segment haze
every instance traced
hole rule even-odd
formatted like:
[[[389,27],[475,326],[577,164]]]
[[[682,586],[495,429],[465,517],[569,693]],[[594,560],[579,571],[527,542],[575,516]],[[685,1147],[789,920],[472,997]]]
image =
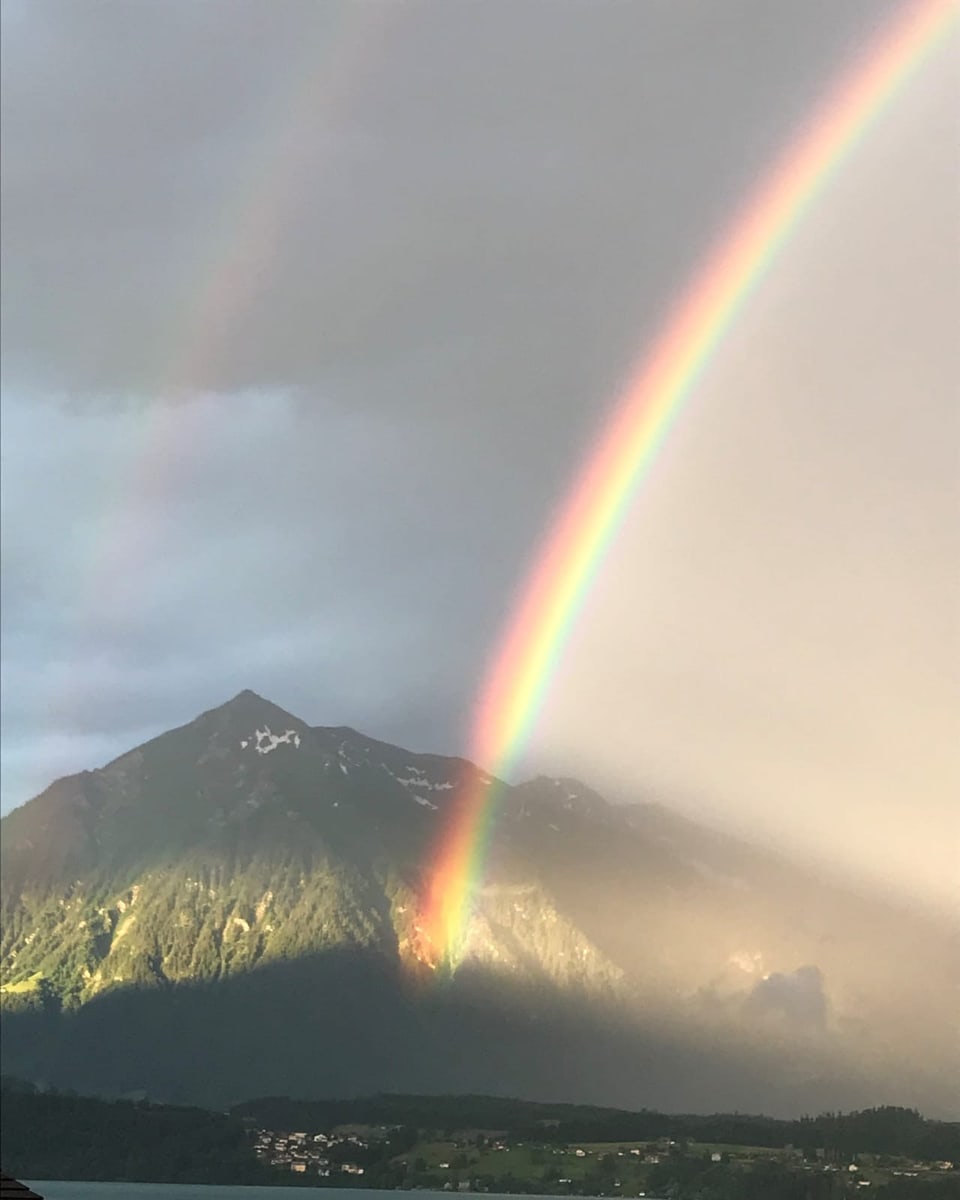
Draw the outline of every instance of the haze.
[[[526,567],[617,391],[709,246],[829,82],[896,4],[851,0],[515,4],[166,3],[10,2],[3,6],[3,811],[66,772],[91,767],[249,686],[317,723],[346,724],[420,750],[466,751],[473,696]],[[958,656],[960,293],[960,54],[956,36],[906,89],[847,162],[778,262],[690,403],[614,547],[551,692],[525,767],[579,775],[628,799],[652,796],[925,901],[950,906],[960,899]]]

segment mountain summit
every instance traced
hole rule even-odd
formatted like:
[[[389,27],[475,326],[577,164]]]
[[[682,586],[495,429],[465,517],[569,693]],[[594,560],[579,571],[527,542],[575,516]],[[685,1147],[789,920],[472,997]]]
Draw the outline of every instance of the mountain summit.
[[[315,727],[248,690],[94,771],[60,780],[2,821],[3,1054],[7,1072],[81,1090],[220,1104],[257,1094],[349,1095],[380,1090],[494,1092],[679,1109],[732,1108],[788,1112],[891,1101],[949,1113],[956,1060],[950,1004],[958,986],[949,930],[648,803],[615,806],[579,780],[543,778],[507,787],[464,759],[414,753],[344,727]],[[448,807],[476,776],[497,786],[498,814],[483,884],[473,898],[464,960],[453,975],[438,970],[421,929],[421,910]]]

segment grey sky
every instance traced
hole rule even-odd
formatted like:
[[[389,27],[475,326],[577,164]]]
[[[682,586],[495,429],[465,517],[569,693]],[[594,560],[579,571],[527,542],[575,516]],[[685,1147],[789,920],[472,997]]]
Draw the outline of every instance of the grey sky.
[[[826,85],[896,4],[867,0],[600,0],[336,5],[294,0],[165,3],[9,0],[3,11],[3,809],[67,771],[92,766],[248,686],[315,722],[350,723],[378,736],[440,751],[466,750],[471,699],[525,566],[624,376],[704,251]],[[958,93],[955,40],[892,108],[810,217],[700,390],[613,554],[558,678],[528,765],[564,767],[636,795],[651,787],[695,810],[943,899],[956,879],[957,537]]]

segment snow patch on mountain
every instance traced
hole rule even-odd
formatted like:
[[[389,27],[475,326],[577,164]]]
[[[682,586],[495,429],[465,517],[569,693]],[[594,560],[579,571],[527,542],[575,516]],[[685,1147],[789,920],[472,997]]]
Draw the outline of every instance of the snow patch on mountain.
[[[448,781],[436,782],[429,779],[424,771],[410,764],[406,764],[405,769],[409,772],[409,776],[400,776],[390,772],[399,783],[408,789],[418,788],[430,791],[441,791],[453,789],[454,784]]]
[[[346,741],[340,741],[337,751],[339,769],[344,776],[348,775],[351,768],[362,769],[366,764],[362,759],[357,757],[352,752],[355,748]],[[369,753],[363,750],[363,758],[369,759]]]
[[[252,744],[257,753],[261,755],[269,754],[281,745],[289,745],[297,749],[301,746],[301,736],[296,730],[290,729],[281,734],[274,734],[268,725],[261,729],[257,728],[251,738],[242,739],[240,743],[241,749],[245,749]]]
[[[454,786],[453,782],[445,781],[438,782],[430,780],[424,771],[411,764],[405,764],[404,769],[409,774],[403,775],[398,774],[389,768],[385,763],[381,763],[381,768],[406,790],[413,800],[422,806],[435,810],[439,807],[426,796],[418,793],[452,790]]]

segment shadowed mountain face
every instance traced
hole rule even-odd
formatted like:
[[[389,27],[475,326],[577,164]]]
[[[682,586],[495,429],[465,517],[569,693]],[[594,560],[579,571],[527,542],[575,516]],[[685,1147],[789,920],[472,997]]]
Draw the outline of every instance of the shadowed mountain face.
[[[453,975],[434,969],[419,927],[431,854],[456,791],[478,768],[459,759],[414,754],[343,728],[314,728],[248,691],[234,700],[96,770],[62,780],[2,821],[3,1054],[6,1071],[63,1087],[221,1105],[255,1094],[346,1096],[382,1090],[480,1092],[677,1109],[762,1109],[774,1113],[886,1103],[914,1104],[933,1115],[956,1115],[953,1081],[960,1073],[954,1025],[960,976],[953,929],[861,893],[652,805],[614,806],[577,781],[543,779],[495,790],[499,810],[485,883],[475,899],[463,962]]]

